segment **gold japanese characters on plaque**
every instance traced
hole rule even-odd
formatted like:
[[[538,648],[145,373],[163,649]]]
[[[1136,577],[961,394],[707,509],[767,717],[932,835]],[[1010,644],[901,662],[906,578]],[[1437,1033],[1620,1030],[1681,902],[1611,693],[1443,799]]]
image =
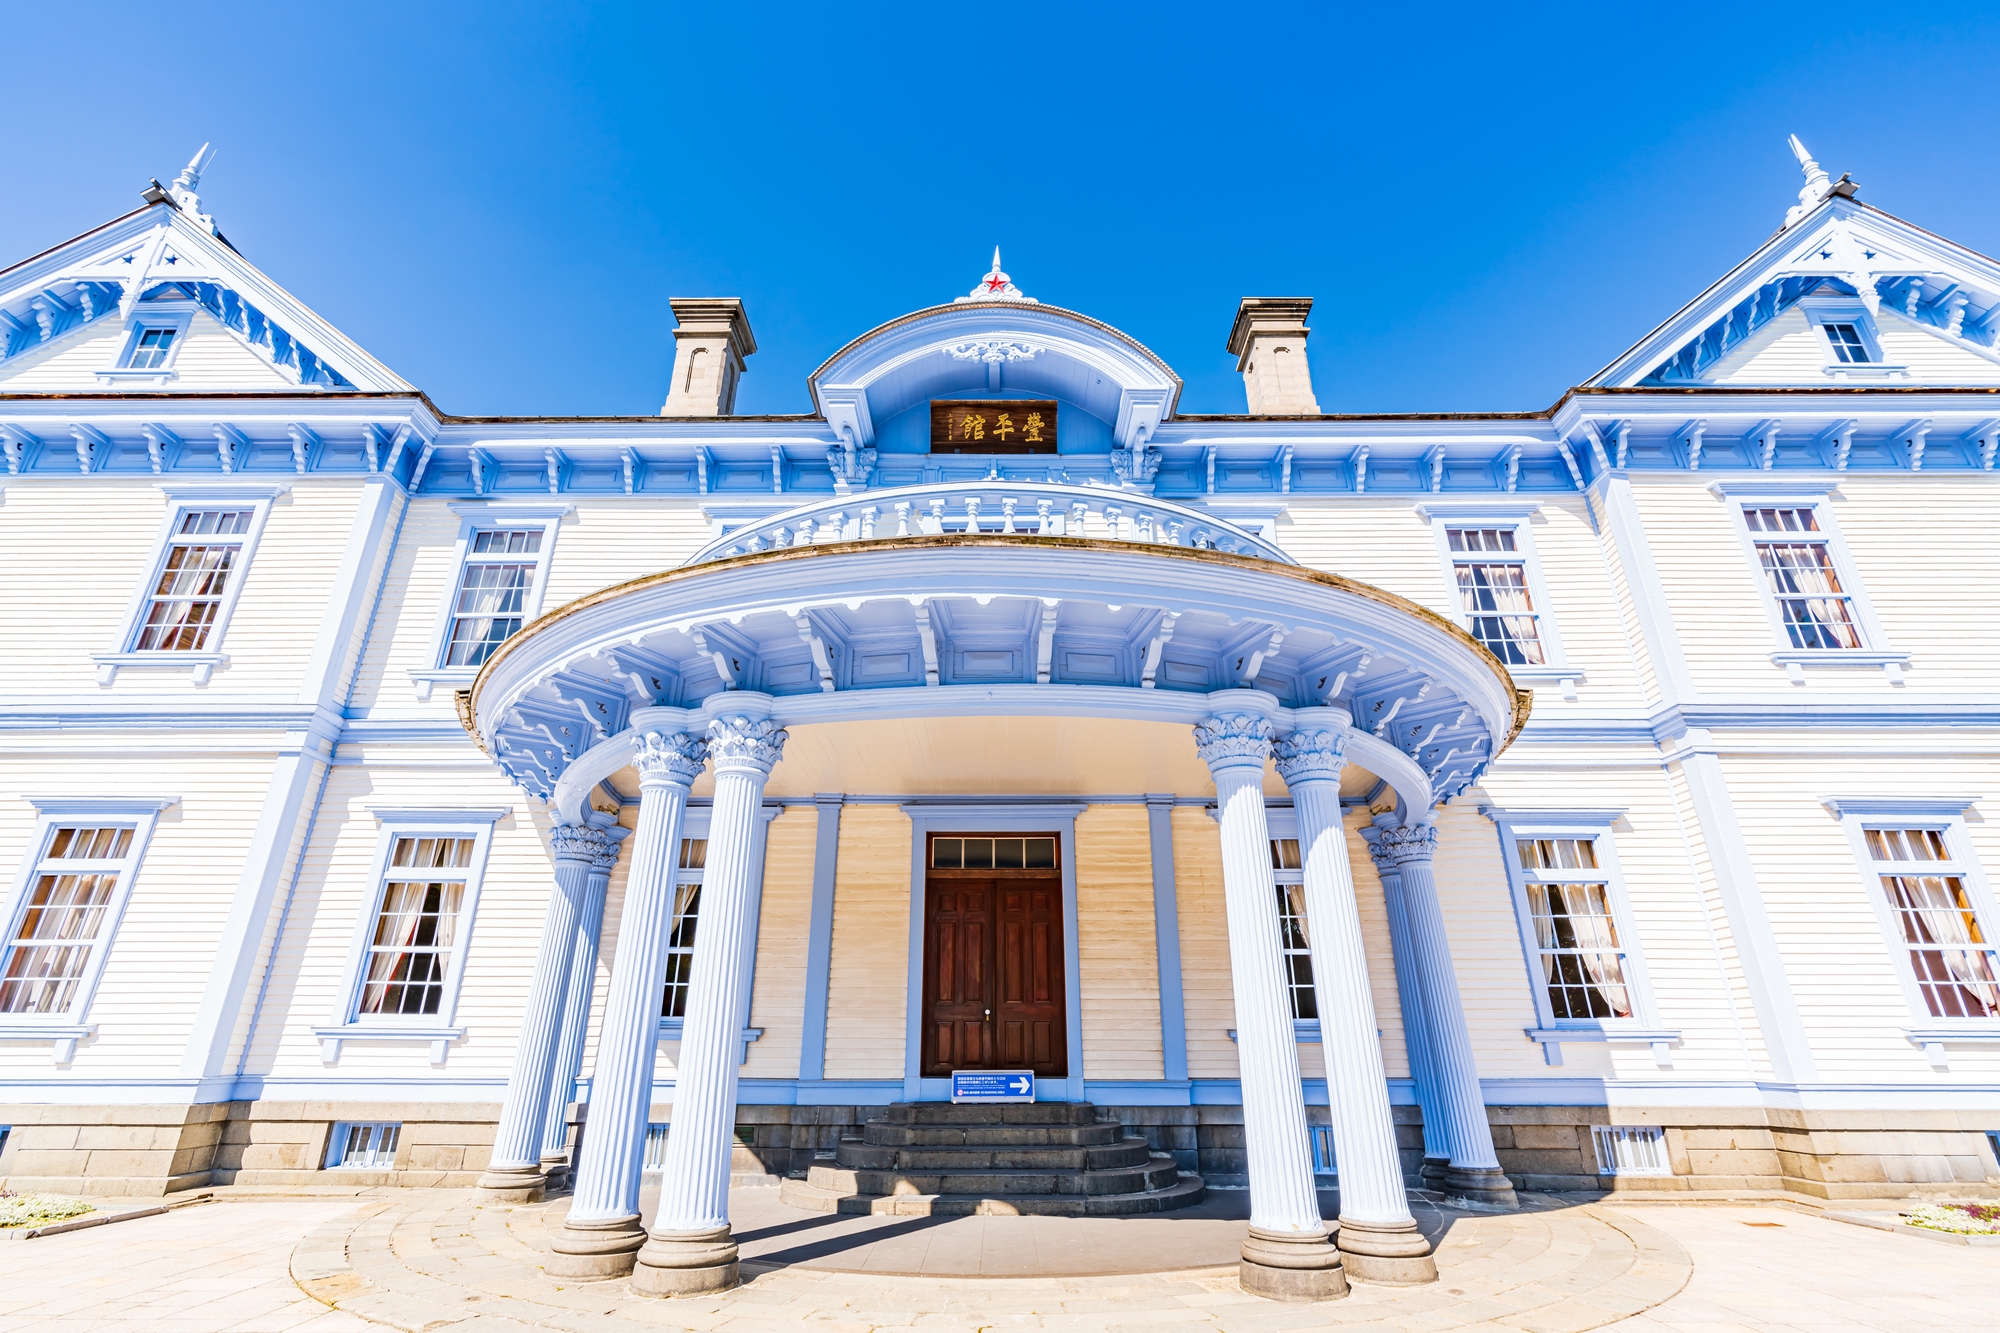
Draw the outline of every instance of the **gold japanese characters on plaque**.
[[[1056,453],[1057,401],[1049,400],[990,399],[986,400],[931,400],[931,453]]]

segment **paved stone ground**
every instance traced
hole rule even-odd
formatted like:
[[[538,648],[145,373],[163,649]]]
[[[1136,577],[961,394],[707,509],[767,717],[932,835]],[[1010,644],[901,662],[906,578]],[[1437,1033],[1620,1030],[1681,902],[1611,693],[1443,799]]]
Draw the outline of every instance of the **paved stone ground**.
[[[355,1333],[387,1327],[443,1333],[517,1333],[529,1327],[603,1333],[681,1328],[747,1333],[808,1328],[832,1331],[1044,1328],[1142,1330],[1168,1326],[1233,1333],[1316,1328],[1559,1333],[1602,1327],[1625,1333],[1840,1333],[1994,1327],[2000,1303],[2000,1254],[1884,1233],[1772,1206],[1563,1205],[1544,1199],[1526,1213],[1498,1218],[1439,1212],[1441,1283],[1412,1291],[1357,1286],[1350,1299],[1314,1307],[1276,1305],[1243,1295],[1227,1267],[1127,1276],[954,1279],[829,1270],[830,1253],[760,1272],[744,1289],[718,1297],[668,1302],[630,1297],[619,1282],[564,1288],[534,1269],[553,1206],[480,1208],[466,1191],[386,1191],[358,1198],[220,1202],[32,1242],[0,1235],[0,1331],[145,1330],[149,1333]],[[1061,1219],[959,1219],[927,1229],[935,1239],[956,1227],[1004,1242],[1007,1232],[988,1223],[1063,1223]],[[900,1241],[856,1231],[863,1241],[840,1252],[889,1261]],[[739,1227],[775,1204],[767,1191],[739,1192]],[[791,1232],[749,1243],[788,1249],[808,1248]],[[1220,1216],[1189,1219],[1207,1231],[1238,1224]],[[764,1227],[788,1225],[766,1210]]]

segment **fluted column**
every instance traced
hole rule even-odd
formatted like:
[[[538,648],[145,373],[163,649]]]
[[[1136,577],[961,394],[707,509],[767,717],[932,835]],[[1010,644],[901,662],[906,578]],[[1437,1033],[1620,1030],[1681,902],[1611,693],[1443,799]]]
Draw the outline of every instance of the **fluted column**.
[[[766,778],[779,759],[788,734],[770,719],[771,700],[761,695],[731,693],[728,712],[709,723],[708,744],[716,775],[704,880],[658,1213],[633,1274],[632,1289],[641,1295],[670,1296],[728,1288],[738,1282],[737,1246],[729,1234],[728,1196],[745,998],[742,984],[749,964],[746,949],[761,873],[755,854],[762,845],[762,794]]]
[[[545,914],[544,928],[531,975],[514,1057],[488,1167],[477,1183],[481,1190],[502,1200],[524,1201],[541,1197],[546,1182],[540,1159],[548,1087],[556,1056],[556,1047],[591,861],[604,834],[588,825],[558,825],[552,832],[554,884]]]
[[[1324,1300],[1347,1293],[1340,1257],[1320,1216],[1311,1165],[1296,1044],[1284,973],[1262,784],[1273,725],[1261,712],[1269,697],[1245,690],[1212,694],[1219,711],[1193,729],[1198,751],[1216,784],[1251,1210],[1249,1237],[1242,1246],[1239,1275],[1246,1290],[1283,1300]]]
[[[1437,837],[1435,826],[1421,823],[1393,826],[1393,816],[1377,817],[1378,843],[1398,866],[1437,1080],[1437,1098],[1442,1112],[1452,1160],[1440,1184],[1448,1202],[1488,1211],[1519,1207],[1515,1189],[1498,1164],[1451,956],[1432,866]]]
[[[707,743],[693,736],[665,728],[644,733],[634,759],[641,787],[640,810],[593,1080],[589,1131],[581,1144],[570,1211],[544,1270],[552,1276],[575,1278],[612,1277],[629,1272],[646,1235],[638,1207],[643,1148],[652,1092],[668,933],[673,913],[679,844],[689,789],[704,765]]]
[[[1427,1185],[1440,1183],[1450,1161],[1449,1143],[1436,1093],[1437,1080],[1399,870],[1379,841],[1378,829],[1363,829],[1382,886],[1408,1061],[1422,1120],[1424,1155],[1421,1177]]]
[[[568,1142],[567,1112],[581,1070],[596,977],[599,943],[610,876],[628,831],[614,827],[604,830],[606,841],[593,857],[586,884],[548,1098],[540,1158],[545,1173],[553,1179],[555,1171],[566,1166],[573,1173],[576,1164]]]
[[[1339,708],[1296,709],[1296,729],[1275,745],[1276,769],[1291,790],[1299,827],[1306,915],[1339,1181],[1340,1212],[1337,1245],[1350,1278],[1405,1286],[1437,1280],[1430,1245],[1411,1216],[1399,1159],[1367,966],[1366,951],[1348,857],[1339,791],[1349,713]]]

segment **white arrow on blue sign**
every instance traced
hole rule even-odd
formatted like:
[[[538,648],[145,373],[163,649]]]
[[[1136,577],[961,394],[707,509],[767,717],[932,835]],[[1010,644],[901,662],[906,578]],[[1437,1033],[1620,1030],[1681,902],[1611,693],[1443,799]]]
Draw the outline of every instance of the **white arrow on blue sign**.
[[[1033,1071],[983,1071],[954,1071],[952,1077],[952,1099],[953,1103],[1006,1102],[1032,1102],[1036,1093]]]

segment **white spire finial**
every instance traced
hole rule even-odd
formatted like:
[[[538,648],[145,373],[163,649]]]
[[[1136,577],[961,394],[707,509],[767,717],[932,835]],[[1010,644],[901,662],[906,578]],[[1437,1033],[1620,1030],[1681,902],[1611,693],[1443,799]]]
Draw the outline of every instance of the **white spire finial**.
[[[1797,135],[1793,134],[1789,138],[1789,146],[1799,163],[1805,182],[1798,195],[1799,203],[1788,210],[1783,226],[1789,227],[1817,207],[1826,197],[1831,185],[1829,176],[1812,157]]]
[[[1026,303],[1039,303],[1033,298],[1025,296],[1002,269],[1000,247],[996,244],[991,269],[969,295],[956,298],[954,303],[964,303],[974,301],[1008,301]]]
[[[206,169],[213,156],[213,152],[209,143],[204,143],[182,171],[174,183],[174,190],[191,192],[197,188],[202,174]]]

